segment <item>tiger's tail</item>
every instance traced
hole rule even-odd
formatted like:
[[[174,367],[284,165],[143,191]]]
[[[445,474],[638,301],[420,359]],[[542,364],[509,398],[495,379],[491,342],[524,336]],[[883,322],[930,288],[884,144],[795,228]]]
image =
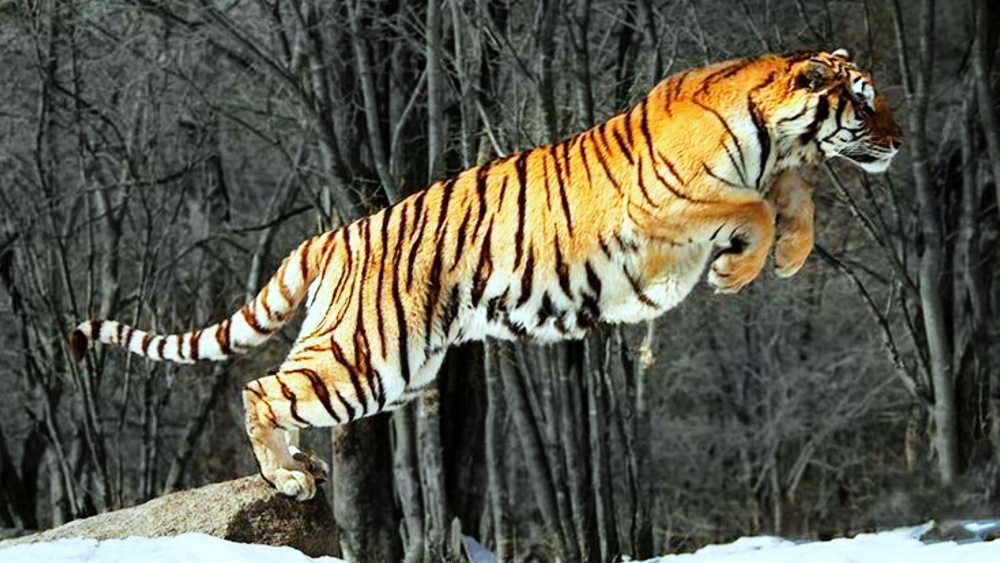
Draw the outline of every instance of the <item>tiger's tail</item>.
[[[248,303],[227,319],[208,327],[180,334],[160,335],[140,330],[115,321],[105,320],[89,320],[82,323],[69,335],[69,349],[74,359],[81,360],[92,342],[116,345],[138,355],[154,360],[163,360],[181,363],[192,363],[197,360],[223,360],[263,343],[289,320],[305,298],[312,282],[319,276],[331,233],[325,233],[306,240],[285,258],[273,276],[252,301]]]

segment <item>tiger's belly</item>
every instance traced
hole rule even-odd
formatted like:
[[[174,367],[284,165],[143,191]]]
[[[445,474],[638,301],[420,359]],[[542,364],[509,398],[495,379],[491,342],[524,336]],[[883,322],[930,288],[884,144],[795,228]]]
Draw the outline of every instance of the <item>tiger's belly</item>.
[[[713,250],[712,244],[690,244],[671,248],[651,248],[637,254],[630,264],[623,266],[602,300],[602,321],[613,323],[634,323],[657,317],[679,304],[690,292],[701,278]]]
[[[678,247],[639,249],[632,253],[607,256],[601,255],[571,266],[568,283],[553,275],[543,284],[535,284],[529,296],[519,294],[518,284],[505,283],[501,280],[491,280],[481,303],[468,309],[461,341],[487,337],[545,342],[582,338],[590,328],[599,323],[633,323],[657,317],[675,306],[687,296],[701,277],[712,251],[712,245],[692,244]]]

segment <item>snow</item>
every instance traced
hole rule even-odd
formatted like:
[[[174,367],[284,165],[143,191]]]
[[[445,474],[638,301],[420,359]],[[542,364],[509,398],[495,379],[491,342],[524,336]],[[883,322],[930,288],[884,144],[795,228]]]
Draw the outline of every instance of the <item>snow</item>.
[[[901,529],[822,542],[797,543],[776,537],[754,537],[742,538],[730,544],[707,546],[692,554],[671,555],[649,560],[643,563],[883,563],[890,561],[914,563],[1000,563],[1000,541],[959,543],[953,541],[924,543],[920,539],[934,524],[929,523],[922,526]],[[965,527],[972,532],[995,529],[1000,522],[969,522]]]
[[[190,533],[168,538],[130,538],[99,541],[90,539],[66,539],[49,542],[0,547],[0,561],[7,563],[114,563],[133,561],[145,563],[259,563],[263,561],[270,563],[345,563],[341,560],[331,557],[311,558],[292,548],[236,543],[203,534]]]
[[[923,542],[919,539],[931,528],[932,524],[823,542],[798,543],[775,537],[746,537],[729,544],[708,546],[692,554],[667,555],[643,563],[882,563],[889,561],[912,563],[1000,563],[1000,540],[985,542]],[[170,538],[131,538],[120,540],[67,539],[50,542],[0,547],[0,560],[4,563],[115,563],[123,561],[141,561],[145,563],[258,563],[263,560],[272,563],[344,563],[338,559],[330,557],[311,558],[291,548],[234,543],[206,535],[192,533]],[[979,521],[966,523],[966,529],[976,532],[1000,529],[999,521]],[[480,555],[489,558],[488,552],[482,547]]]

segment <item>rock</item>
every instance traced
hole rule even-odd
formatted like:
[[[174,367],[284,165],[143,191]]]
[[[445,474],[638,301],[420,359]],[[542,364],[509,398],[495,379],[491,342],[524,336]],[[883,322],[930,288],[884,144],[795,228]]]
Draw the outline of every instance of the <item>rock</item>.
[[[101,540],[126,538],[131,536],[154,537],[173,536],[189,532],[198,532],[237,542],[292,547],[312,557],[327,555],[338,557],[340,553],[335,522],[330,506],[323,495],[306,502],[300,502],[280,495],[258,475],[166,495],[138,506],[74,521],[41,533],[2,542],[1,546],[77,537]]]

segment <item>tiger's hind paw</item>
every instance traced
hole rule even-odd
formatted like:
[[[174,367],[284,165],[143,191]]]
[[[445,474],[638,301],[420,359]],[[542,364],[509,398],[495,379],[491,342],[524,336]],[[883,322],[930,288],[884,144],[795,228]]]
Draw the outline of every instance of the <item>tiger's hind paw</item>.
[[[329,474],[329,465],[319,456],[315,452],[309,451],[299,451],[293,450],[293,459],[301,463],[306,471],[314,477],[316,483],[320,484],[327,481]]]
[[[278,492],[286,496],[294,498],[300,501],[309,500],[315,496],[316,488],[316,481],[312,473],[294,469],[279,468],[274,471],[273,475],[265,477],[275,488]]]

